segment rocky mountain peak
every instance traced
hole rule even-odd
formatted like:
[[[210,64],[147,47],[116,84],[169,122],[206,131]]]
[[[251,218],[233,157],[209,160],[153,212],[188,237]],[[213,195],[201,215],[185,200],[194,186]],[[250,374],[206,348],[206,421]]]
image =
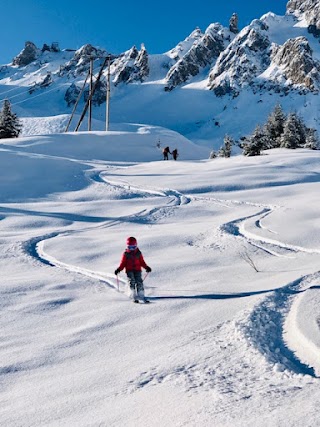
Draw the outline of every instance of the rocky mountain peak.
[[[230,32],[225,29],[221,24],[211,24],[203,34],[199,31],[189,36],[189,40],[193,39],[194,40],[190,47],[186,52],[169,70],[165,79],[166,83],[165,90],[170,91],[179,85],[186,82],[189,78],[199,74],[200,70],[209,65],[214,61],[225,48],[225,41],[226,39],[230,40]]]
[[[199,27],[195,28],[191,33],[191,34],[182,41],[178,43],[179,44],[168,52],[168,56],[174,60],[174,61],[178,61],[180,59],[189,51],[191,47],[195,42],[203,37],[203,34]]]
[[[143,43],[139,52],[134,45],[130,50],[126,52],[118,58],[113,62],[112,73],[114,77],[113,81],[116,86],[121,83],[130,83],[139,81],[142,82],[147,78],[149,74],[148,53]]]
[[[76,76],[88,71],[90,62],[91,59],[95,60],[100,59],[106,56],[107,52],[103,49],[99,49],[95,47],[90,44],[86,44],[79,49],[75,51],[73,58],[64,65],[60,67],[60,76],[66,73]]]
[[[12,64],[20,67],[25,66],[36,60],[41,53],[41,50],[37,48],[35,44],[34,43],[30,41],[26,41],[24,49],[13,59]]]
[[[237,34],[239,32],[238,23],[238,15],[235,13],[234,12],[230,19],[229,24],[229,29],[232,33]]]
[[[271,43],[268,36],[268,27],[262,20],[254,20],[251,24],[243,29],[220,55],[215,65],[212,69],[209,75],[209,89],[214,91],[217,96],[222,96],[226,94],[231,94],[236,97],[243,86],[244,87],[253,83],[253,80],[266,69],[270,62],[270,51]]]
[[[280,67],[284,76],[290,85],[294,85],[303,86],[312,91],[319,89],[320,77],[320,63],[313,58],[313,53],[308,41],[305,37],[299,37],[292,39],[290,39],[281,46],[273,47],[272,58],[273,63]]]

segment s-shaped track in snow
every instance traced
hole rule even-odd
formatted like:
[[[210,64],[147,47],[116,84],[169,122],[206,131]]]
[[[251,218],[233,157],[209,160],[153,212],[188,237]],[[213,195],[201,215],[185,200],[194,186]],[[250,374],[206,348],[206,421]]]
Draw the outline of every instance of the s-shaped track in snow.
[[[319,272],[303,277],[275,290],[258,304],[244,321],[237,323],[240,329],[248,341],[263,353],[270,362],[294,372],[316,376],[314,369],[301,362],[287,346],[283,337],[284,333],[283,326],[296,294],[305,288],[306,284],[311,278],[318,277]],[[293,245],[286,244],[275,239],[265,238],[246,230],[246,222],[253,221],[257,230],[262,229],[261,220],[272,213],[276,208],[256,205],[260,210],[251,216],[239,218],[221,225],[220,228],[221,232],[243,240],[247,243],[273,256],[286,257],[291,254],[300,252],[320,254],[320,250],[313,250]],[[130,192],[135,192],[139,195],[145,195],[162,197],[167,201],[164,205],[152,209],[139,211],[133,214],[99,224],[99,227],[107,227],[112,224],[124,221],[149,222],[153,217],[157,220],[166,215],[162,212],[190,203],[194,199],[199,199],[199,197],[192,197],[171,189],[164,190],[134,186],[129,183],[103,179],[95,173],[91,178],[98,183],[114,186]],[[32,257],[45,264],[58,267],[93,278],[116,290],[117,286],[113,275],[98,273],[62,262],[48,255],[44,250],[44,241],[79,231],[66,231],[56,232],[29,240],[25,245],[25,251]],[[215,199],[211,199],[215,203],[237,204],[237,202]]]

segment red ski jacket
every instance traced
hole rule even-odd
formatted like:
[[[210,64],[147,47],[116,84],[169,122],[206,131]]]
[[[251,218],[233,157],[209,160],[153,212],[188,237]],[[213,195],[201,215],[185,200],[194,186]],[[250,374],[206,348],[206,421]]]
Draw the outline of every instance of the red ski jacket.
[[[120,271],[124,269],[124,267],[126,272],[131,271],[141,271],[141,267],[145,268],[148,266],[147,265],[144,260],[143,256],[141,252],[137,247],[135,250],[131,251],[127,249],[123,254],[122,257],[119,268]]]

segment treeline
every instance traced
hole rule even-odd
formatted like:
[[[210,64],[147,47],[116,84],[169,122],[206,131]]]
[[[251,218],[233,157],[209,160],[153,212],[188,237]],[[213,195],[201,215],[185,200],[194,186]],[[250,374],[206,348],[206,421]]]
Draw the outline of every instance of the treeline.
[[[290,149],[305,148],[316,150],[320,148],[320,144],[318,135],[316,129],[307,127],[300,116],[296,113],[292,112],[287,115],[283,112],[282,108],[278,103],[264,125],[257,125],[255,129],[251,135],[245,137],[241,137],[239,141],[234,141],[228,134],[224,138],[224,143],[217,153],[211,151],[210,158],[219,157],[231,157],[231,147],[235,145],[241,148],[244,156],[255,156],[260,155],[263,150],[274,148],[286,148]]]

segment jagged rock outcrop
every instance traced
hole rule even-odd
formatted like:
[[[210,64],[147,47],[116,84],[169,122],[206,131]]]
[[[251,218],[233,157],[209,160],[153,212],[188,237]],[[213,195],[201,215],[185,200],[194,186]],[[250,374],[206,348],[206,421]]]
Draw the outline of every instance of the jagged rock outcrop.
[[[52,76],[51,72],[48,72],[46,76],[39,82],[34,84],[29,90],[29,93],[32,94],[35,90],[40,89],[46,88],[46,87],[50,86],[53,82]]]
[[[212,63],[224,49],[225,34],[226,30],[219,24],[211,24],[207,29],[205,33],[201,35],[197,33],[201,37],[197,37],[189,49],[169,70],[165,79],[166,83],[165,90],[170,91],[176,87],[187,81],[190,77],[195,76],[199,73],[201,69]]]
[[[60,75],[69,74],[76,76],[85,72],[88,72],[90,64],[90,59],[97,60],[101,60],[108,55],[105,50],[96,48],[90,44],[86,44],[76,51],[72,59],[64,65],[60,67]]]
[[[288,82],[289,85],[294,85],[303,86],[312,91],[318,90],[320,82],[320,65],[319,61],[315,60],[312,55],[312,50],[306,38],[304,37],[296,37],[298,38],[290,39],[283,44],[285,45],[274,47],[273,49],[271,58],[273,63],[280,67],[283,74]]]
[[[121,83],[130,83],[138,81],[142,82],[148,77],[149,73],[148,54],[146,49],[142,43],[140,51],[134,46],[128,51],[118,58],[113,62],[113,69],[112,73],[114,76],[113,81],[116,86]]]
[[[79,96],[81,89],[74,83],[72,83],[70,87],[67,90],[65,94],[64,99],[69,107],[75,104]]]
[[[46,76],[44,78],[39,84],[40,87],[42,88],[50,86],[53,82],[52,76],[51,72],[48,72]]]
[[[94,93],[92,99],[92,105],[98,106],[105,102],[106,100],[107,84],[105,80],[100,80],[94,83]],[[65,94],[64,99],[69,107],[75,104],[79,96],[81,91],[80,87],[73,83],[67,90]],[[84,102],[87,102],[90,92],[90,88],[86,87],[83,93],[83,98]]]
[[[59,44],[57,42],[53,42],[50,47],[48,44],[44,43],[42,48],[41,51],[44,52],[46,51],[51,52],[60,52]]]
[[[106,100],[107,85],[105,80],[99,80],[95,85],[94,93],[92,97],[92,104],[96,106],[98,106],[105,102]],[[87,87],[84,92],[84,101],[86,102],[88,99],[90,91]]]
[[[168,52],[168,56],[171,60],[171,62],[169,68],[170,68],[189,51],[193,44],[194,44],[203,37],[204,34],[202,32],[198,26],[191,34],[182,41],[178,43],[179,44]]]
[[[306,21],[308,25],[308,31],[313,34],[317,37],[320,37],[320,4],[319,0],[289,0],[287,4],[287,13],[292,14],[298,17],[303,17]]]
[[[253,84],[254,79],[266,69],[270,63],[270,50],[271,44],[267,34],[268,26],[260,20],[254,20],[250,25],[244,28],[221,54],[209,75],[209,89],[214,91],[217,96],[222,96],[226,94],[238,95],[241,88]]]
[[[143,81],[147,78],[149,74],[150,69],[149,71],[148,55],[147,50],[146,51],[145,47],[142,43],[140,51],[136,60],[135,64],[138,70],[138,74],[134,76],[134,80],[138,80]]]
[[[234,12],[229,21],[229,29],[232,33],[237,34],[239,32],[238,23],[238,15],[235,13]]]
[[[37,48],[35,44],[31,41],[27,41],[23,50],[13,59],[12,64],[20,67],[25,66],[29,64],[37,59],[41,53],[41,50]]]
[[[74,57],[72,61],[76,63],[78,65],[85,63],[89,63],[90,59],[92,58],[94,59],[103,57],[107,56],[105,50],[99,49],[95,47],[90,44],[83,45],[80,49],[75,52]]]

